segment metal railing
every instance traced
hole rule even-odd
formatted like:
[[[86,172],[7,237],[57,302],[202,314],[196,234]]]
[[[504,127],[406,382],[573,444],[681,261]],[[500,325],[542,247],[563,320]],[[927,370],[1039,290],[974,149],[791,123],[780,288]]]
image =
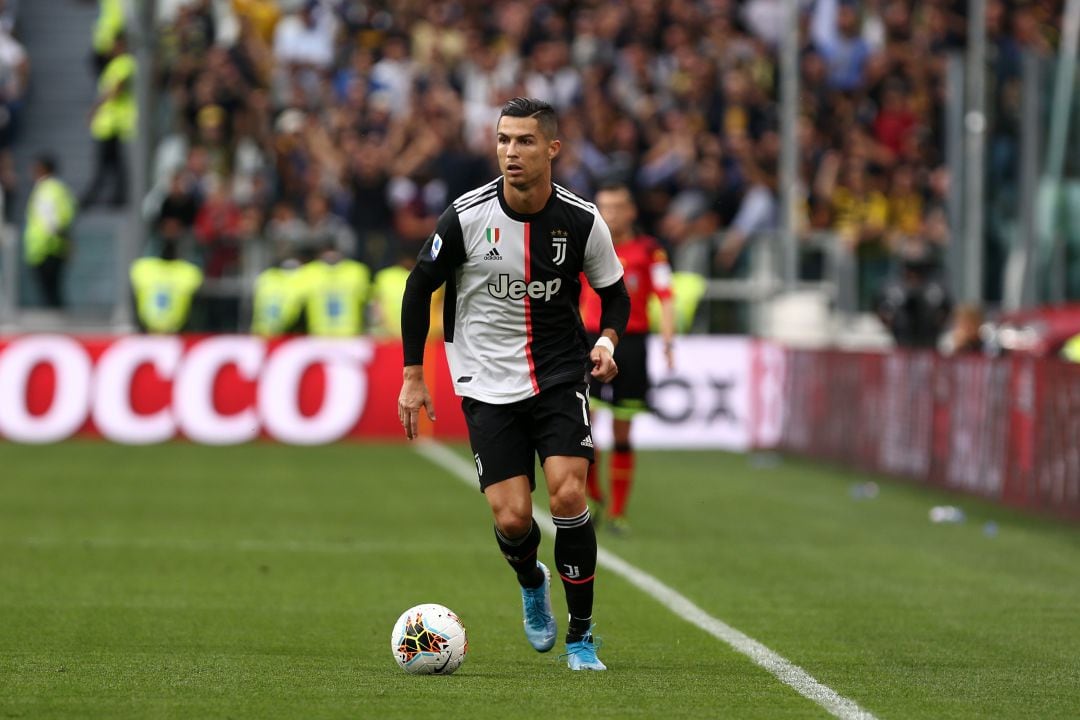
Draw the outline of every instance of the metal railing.
[[[3,222],[0,226],[0,332],[14,328],[17,324],[18,312],[18,280],[20,265],[20,258],[18,236],[15,226]]]
[[[713,331],[714,303],[731,303],[744,304],[749,326],[745,329],[752,334],[759,334],[762,322],[761,310],[768,302],[781,296],[785,291],[784,256],[779,232],[759,233],[749,241],[747,247],[748,256],[747,269],[744,277],[716,277],[710,254],[723,243],[724,234],[717,234],[709,241],[710,255],[708,266],[699,269],[707,280],[702,302],[705,306],[703,326],[694,330]],[[847,319],[858,312],[857,289],[857,260],[849,248],[833,232],[819,231],[800,235],[796,260],[794,291],[800,292],[817,292],[822,294],[833,312]],[[810,263],[804,261],[815,253],[819,258],[820,277],[807,277],[804,271]]]

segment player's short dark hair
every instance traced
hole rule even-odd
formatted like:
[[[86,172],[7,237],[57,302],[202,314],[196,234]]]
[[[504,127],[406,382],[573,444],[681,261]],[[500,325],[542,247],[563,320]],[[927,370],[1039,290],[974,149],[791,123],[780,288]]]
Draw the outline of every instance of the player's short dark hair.
[[[58,162],[55,156],[51,153],[43,152],[36,156],[35,161],[48,175],[55,175],[58,169]]]
[[[505,103],[500,112],[500,119],[505,116],[514,117],[531,117],[536,119],[542,133],[549,139],[554,139],[558,131],[558,123],[556,113],[553,107],[547,102],[533,98],[515,97]]]
[[[633,191],[627,182],[619,179],[609,179],[601,182],[597,188],[595,193],[606,192],[616,192],[623,191],[630,195],[633,199]]]

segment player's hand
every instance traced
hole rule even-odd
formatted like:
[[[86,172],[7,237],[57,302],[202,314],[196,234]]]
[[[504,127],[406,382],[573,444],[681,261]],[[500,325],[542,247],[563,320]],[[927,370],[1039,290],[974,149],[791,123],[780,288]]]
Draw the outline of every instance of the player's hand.
[[[424,408],[430,420],[436,421],[433,401],[424,381],[421,372],[410,373],[407,367],[398,402],[398,416],[408,439],[415,439],[419,434],[419,419],[420,407]]]
[[[611,354],[605,347],[593,347],[590,353],[590,358],[594,366],[591,372],[592,377],[596,378],[602,382],[610,382],[618,373],[618,368]]]

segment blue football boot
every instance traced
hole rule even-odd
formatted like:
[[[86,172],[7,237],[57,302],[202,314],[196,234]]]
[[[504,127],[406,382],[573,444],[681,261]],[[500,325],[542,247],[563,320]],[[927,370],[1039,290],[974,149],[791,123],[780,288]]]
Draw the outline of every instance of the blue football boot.
[[[563,655],[567,660],[568,667],[572,670],[577,671],[582,670],[603,671],[608,668],[598,658],[596,652],[600,642],[594,640],[591,627],[589,631],[581,640],[566,643],[566,651]]]
[[[552,610],[550,597],[551,575],[549,570],[543,563],[537,562],[544,575],[544,583],[535,589],[521,588],[522,596],[525,634],[531,645],[539,652],[547,652],[554,646],[557,630],[556,623]]]

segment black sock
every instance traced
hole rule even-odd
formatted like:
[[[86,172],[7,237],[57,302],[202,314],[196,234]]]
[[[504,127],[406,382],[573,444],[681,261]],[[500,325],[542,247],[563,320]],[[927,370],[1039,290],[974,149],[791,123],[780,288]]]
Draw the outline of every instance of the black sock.
[[[543,584],[544,576],[537,564],[536,557],[541,538],[540,528],[533,522],[529,531],[523,536],[516,538],[506,538],[496,526],[495,533],[500,550],[510,565],[516,572],[518,580],[522,587],[535,588]]]
[[[575,642],[587,635],[592,622],[592,612],[597,551],[597,543],[594,527],[587,507],[584,512],[573,518],[552,518],[557,529],[554,552],[556,564],[563,583],[570,617],[566,638],[566,642]]]

